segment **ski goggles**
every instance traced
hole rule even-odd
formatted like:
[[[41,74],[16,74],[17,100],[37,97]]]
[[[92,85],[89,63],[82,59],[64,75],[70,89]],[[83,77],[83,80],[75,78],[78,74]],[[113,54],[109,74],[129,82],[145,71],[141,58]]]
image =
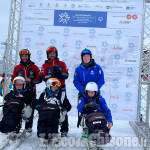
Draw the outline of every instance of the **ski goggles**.
[[[19,79],[16,80],[12,83],[15,85],[23,85],[24,83],[24,81]]]
[[[22,54],[26,55],[30,54],[29,50],[25,49],[19,51],[19,55],[24,55]]]
[[[91,51],[87,49],[82,51],[82,55],[87,54],[91,55]]]
[[[55,47],[48,47],[46,51],[47,53],[50,52],[55,52],[56,51]]]
[[[50,84],[55,87],[55,86],[59,87],[61,85],[60,81],[54,81]]]

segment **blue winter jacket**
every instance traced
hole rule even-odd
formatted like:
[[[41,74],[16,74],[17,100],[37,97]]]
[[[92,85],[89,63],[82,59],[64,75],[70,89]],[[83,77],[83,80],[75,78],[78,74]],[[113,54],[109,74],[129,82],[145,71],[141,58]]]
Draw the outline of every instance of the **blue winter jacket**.
[[[108,122],[112,122],[112,117],[111,112],[107,105],[105,100],[102,96],[98,96],[97,99],[98,97],[99,101],[97,105],[97,112],[104,112],[107,116],[107,120]],[[86,104],[85,100],[86,98],[86,101],[91,102],[91,101],[96,103],[96,97],[90,98],[92,97],[90,97],[86,94],[85,96],[84,94],[84,98],[82,97],[79,98],[79,101],[77,107],[78,111],[81,113],[87,113],[87,112],[85,112],[82,110],[82,106]],[[92,110],[88,110],[88,114],[89,113],[94,111]]]
[[[104,74],[101,67],[98,64],[97,65],[93,59],[93,63],[92,67],[88,66],[90,67],[86,68],[81,64],[76,68],[74,76],[74,82],[73,80],[74,85],[77,89],[80,92],[78,93],[82,92],[82,91],[88,82],[95,82],[98,86],[98,90],[100,90],[100,89],[105,82],[104,79]]]

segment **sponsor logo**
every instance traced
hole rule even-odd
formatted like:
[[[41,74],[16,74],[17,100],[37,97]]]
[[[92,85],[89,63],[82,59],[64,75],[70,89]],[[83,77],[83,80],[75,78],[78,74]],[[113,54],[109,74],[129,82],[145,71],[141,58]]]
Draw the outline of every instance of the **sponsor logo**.
[[[100,92],[101,96],[103,96],[105,95],[105,91],[101,90],[101,94]]]
[[[94,121],[93,124],[101,124],[101,121]]]
[[[133,111],[132,109],[122,109],[122,111],[130,112],[134,112]]]
[[[67,24],[70,19],[70,16],[66,13],[68,12],[64,12],[64,13],[59,14],[59,22],[62,22],[63,24]]]
[[[134,68],[131,67],[127,68],[127,75],[128,77],[132,77],[133,73],[133,69]]]
[[[70,30],[69,28],[64,28],[64,37],[68,37],[69,36]]]
[[[27,6],[31,8],[32,7],[36,7],[36,5],[34,4],[30,4]]]
[[[115,50],[122,50],[123,48],[119,46],[116,45],[115,47],[114,45],[112,49]]]
[[[122,20],[118,23],[121,24],[130,24],[132,22],[130,21],[122,21]]]
[[[49,2],[47,5],[47,6],[49,9],[51,5],[50,4]]]
[[[131,19],[133,17],[129,14],[127,14],[126,18],[129,19]]]
[[[115,96],[110,96],[111,99],[119,99],[119,96],[117,95]]]
[[[112,103],[114,104],[111,104],[111,109],[112,113],[116,113],[117,111],[118,105],[116,103]]]
[[[25,38],[25,46],[28,47],[30,46],[31,40],[29,37],[27,38]]]
[[[96,48],[96,46],[92,45],[94,46],[90,45],[87,45],[87,48]]]
[[[137,7],[128,6],[126,6],[126,10],[133,10]]]
[[[100,61],[103,62],[107,61],[106,60],[106,57],[101,57]]]
[[[67,52],[63,52],[62,55],[62,57],[63,61],[67,61],[69,58],[68,57],[68,53]]]
[[[38,42],[34,44],[37,46],[44,46],[44,43],[40,43]]]
[[[112,84],[113,82],[112,87],[114,88],[118,88],[119,86],[119,81],[116,77],[114,80],[113,78]]]
[[[63,47],[67,47],[68,45],[68,43],[65,43],[61,46]]]
[[[41,61],[42,59],[43,54],[42,50],[38,50],[37,53],[37,57],[38,61]]]
[[[77,60],[81,60],[81,57],[79,57],[73,56],[73,59]]]
[[[93,75],[95,74],[94,71],[91,71],[90,74]]]
[[[132,83],[126,83],[126,88],[130,88],[132,85]]]
[[[107,50],[108,46],[108,45],[107,41],[103,41],[101,44],[101,49],[103,50]]]
[[[49,21],[51,19],[49,18],[37,17],[25,17],[25,21],[26,20],[39,21]]]
[[[125,99],[126,101],[130,101],[132,96],[131,92],[126,92],[125,95]]]
[[[44,33],[44,27],[42,26],[41,25],[38,29],[39,33],[38,34],[39,36],[43,36],[44,35],[43,31]]]
[[[120,60],[121,56],[118,54],[117,53],[114,57],[115,60]]]
[[[116,30],[115,37],[117,39],[121,39],[122,37],[122,31],[120,30]]]
[[[71,7],[74,8],[75,8],[75,4],[72,4]]]
[[[133,52],[135,47],[135,44],[132,42],[128,44],[128,48],[130,52]]]
[[[136,20],[138,17],[135,13],[133,16],[132,14],[132,19]]]
[[[122,8],[122,6],[106,6],[106,9],[118,9]]]
[[[134,62],[133,63],[137,61],[135,60],[125,60],[125,62],[132,62],[130,63]]]
[[[75,48],[77,49],[81,49],[82,42],[80,41],[82,40],[77,40],[75,43]]]
[[[95,38],[96,31],[94,30],[96,29],[90,29],[89,34],[90,39],[91,38]]]
[[[53,46],[55,46],[56,42],[56,40],[55,39],[51,39],[50,41],[50,45]]]

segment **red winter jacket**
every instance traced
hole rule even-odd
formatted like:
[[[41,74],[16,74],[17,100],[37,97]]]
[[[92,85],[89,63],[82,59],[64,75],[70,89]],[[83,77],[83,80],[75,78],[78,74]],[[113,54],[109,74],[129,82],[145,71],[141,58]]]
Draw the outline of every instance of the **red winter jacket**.
[[[59,59],[55,59],[53,60],[46,60],[44,64],[42,66],[41,70],[41,74],[45,76],[45,80],[50,79],[48,78],[54,77],[58,79],[61,83],[61,87],[65,85],[65,79],[69,78],[68,77],[68,70],[65,63],[63,61],[59,61]],[[62,71],[61,75],[57,76],[57,74],[53,74],[54,72],[53,68],[54,66],[58,66],[58,68]]]
[[[31,83],[32,87],[35,87],[35,84],[37,84],[41,82],[41,74],[39,69],[31,60],[31,62],[25,69],[25,65],[24,67],[23,64],[20,62],[21,63],[16,66],[15,67],[13,71],[12,78],[12,82],[14,78],[18,76],[21,76],[25,78],[27,77],[31,79]]]

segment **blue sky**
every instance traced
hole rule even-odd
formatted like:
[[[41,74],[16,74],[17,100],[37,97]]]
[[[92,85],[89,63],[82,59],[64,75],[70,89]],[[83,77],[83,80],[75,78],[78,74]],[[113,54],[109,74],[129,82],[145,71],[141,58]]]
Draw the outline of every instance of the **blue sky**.
[[[10,1],[12,0],[0,0],[0,43],[6,40],[8,35],[8,31],[9,17],[10,5]]]

